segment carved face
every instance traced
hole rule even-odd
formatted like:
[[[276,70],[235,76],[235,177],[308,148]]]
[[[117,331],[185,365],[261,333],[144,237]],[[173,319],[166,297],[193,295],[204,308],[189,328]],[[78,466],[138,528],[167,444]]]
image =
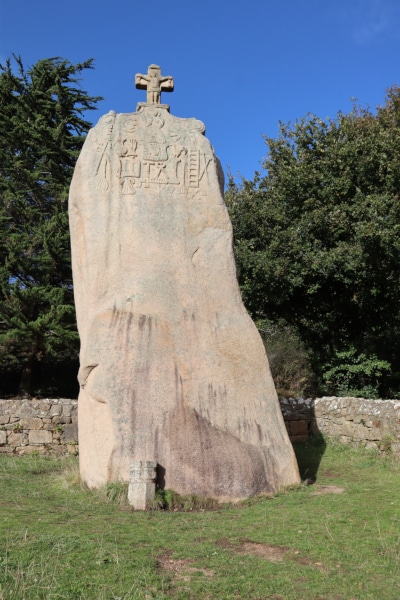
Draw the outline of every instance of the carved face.
[[[156,79],[158,77],[159,73],[158,69],[152,68],[148,71],[149,78],[150,77]]]

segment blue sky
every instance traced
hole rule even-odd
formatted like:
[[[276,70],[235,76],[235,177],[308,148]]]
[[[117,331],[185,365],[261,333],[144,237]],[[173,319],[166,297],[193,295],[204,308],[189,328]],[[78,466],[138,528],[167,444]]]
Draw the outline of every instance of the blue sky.
[[[171,105],[171,114],[181,117],[196,117],[206,124],[206,132],[226,172],[229,165],[232,172],[251,178],[267,152],[262,135],[277,136],[278,121],[293,121],[311,112],[322,118],[335,115],[339,110],[350,112],[353,97],[362,105],[374,108],[385,101],[385,89],[400,81],[400,0],[260,0],[232,1],[204,0],[197,2],[187,0],[120,0],[116,2],[73,0],[58,2],[54,0],[0,0],[0,58],[2,62],[13,53],[21,55],[26,67],[40,59],[59,55],[75,63],[93,57],[96,70],[84,74],[82,85],[90,94],[104,96],[97,112],[88,115],[93,122],[111,109],[121,113],[135,111],[137,102],[145,100],[145,92],[134,89],[134,74],[147,72],[149,63],[160,64],[163,74],[175,77],[175,92],[163,95],[162,101]]]

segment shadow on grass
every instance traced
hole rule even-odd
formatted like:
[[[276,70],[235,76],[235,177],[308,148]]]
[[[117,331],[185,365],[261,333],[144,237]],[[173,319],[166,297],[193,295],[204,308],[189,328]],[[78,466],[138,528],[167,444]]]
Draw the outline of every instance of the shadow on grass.
[[[302,481],[306,481],[312,484],[317,480],[317,474],[321,461],[326,449],[326,443],[322,435],[320,434],[315,436],[311,436],[306,442],[294,442],[293,446],[296,456]]]

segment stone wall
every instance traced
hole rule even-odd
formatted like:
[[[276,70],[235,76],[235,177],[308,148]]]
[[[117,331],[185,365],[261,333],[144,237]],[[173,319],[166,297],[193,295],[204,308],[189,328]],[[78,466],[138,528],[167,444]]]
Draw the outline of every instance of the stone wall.
[[[12,453],[23,454],[35,452],[56,454],[77,453],[78,448],[77,443],[78,438],[77,423],[77,400],[65,399],[14,399],[10,400],[0,400],[0,453]]]
[[[280,398],[281,409],[291,441],[306,441],[310,435],[319,433],[336,438],[345,443],[362,444],[370,448],[385,450],[391,449],[395,454],[400,454],[400,400],[372,400],[357,398],[322,397],[315,399],[291,398]],[[65,399],[54,399],[28,400],[14,399],[12,400],[0,400],[0,453],[14,453],[23,454],[35,451],[62,454],[78,452],[77,439],[77,400]]]
[[[400,455],[400,401],[394,400],[374,400],[345,397],[341,398],[333,397],[323,397],[314,399],[290,398],[280,398],[281,408],[289,435],[292,441],[304,441],[312,434],[322,433],[327,436],[337,438],[344,443],[362,444],[369,448],[391,451]]]

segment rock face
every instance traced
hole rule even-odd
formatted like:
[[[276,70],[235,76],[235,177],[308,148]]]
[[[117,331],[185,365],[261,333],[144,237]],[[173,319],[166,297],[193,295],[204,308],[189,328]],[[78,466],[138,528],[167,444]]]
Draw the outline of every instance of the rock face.
[[[262,492],[274,492],[283,486],[299,481],[298,467],[285,428],[261,338],[243,306],[235,274],[231,225],[222,196],[223,176],[200,120],[171,117],[167,105],[144,103],[132,114],[107,113],[88,136],[75,169],[70,194],[70,219],[76,312],[81,341],[79,415],[80,474],[91,488],[116,480],[129,481],[132,461],[155,461],[157,465],[157,485],[177,491],[234,500]]]

